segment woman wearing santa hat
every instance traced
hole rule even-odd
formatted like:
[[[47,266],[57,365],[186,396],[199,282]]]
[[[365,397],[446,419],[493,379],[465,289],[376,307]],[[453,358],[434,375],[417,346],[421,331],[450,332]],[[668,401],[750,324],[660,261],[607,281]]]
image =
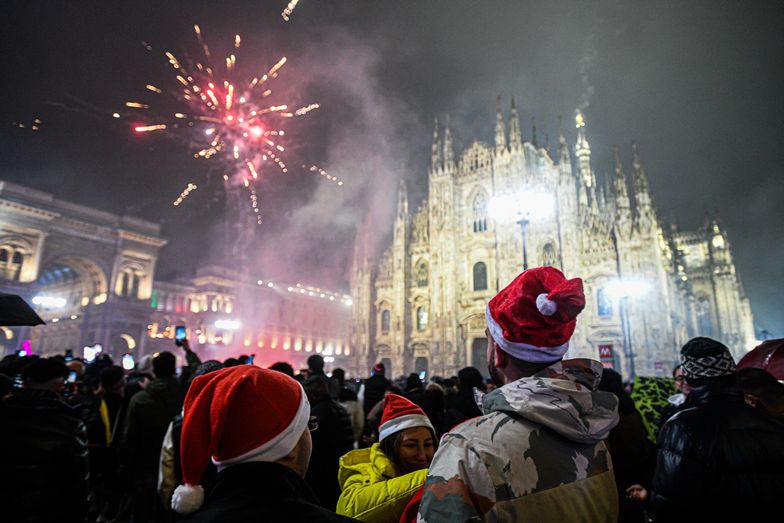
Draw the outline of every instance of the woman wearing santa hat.
[[[433,427],[422,409],[407,399],[396,394],[389,394],[385,397],[383,414],[379,430],[379,441],[368,448],[354,450],[341,457],[338,479],[342,490],[337,507],[337,513],[368,522],[398,522],[407,505],[424,484],[428,469],[438,444]]]

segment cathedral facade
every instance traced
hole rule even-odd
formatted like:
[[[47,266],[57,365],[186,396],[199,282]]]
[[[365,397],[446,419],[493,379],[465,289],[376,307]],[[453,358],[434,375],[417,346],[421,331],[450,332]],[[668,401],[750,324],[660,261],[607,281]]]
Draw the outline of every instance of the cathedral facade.
[[[597,185],[583,114],[576,114],[576,142],[572,148],[562,134],[554,157],[533,139],[523,140],[513,100],[508,124],[498,106],[493,146],[476,141],[456,156],[449,126],[441,131],[436,121],[428,179],[428,197],[416,207],[411,205],[404,182],[398,190],[392,242],[378,260],[369,250],[366,231],[358,233],[352,272],[352,314],[350,338],[356,360],[356,371],[364,375],[377,360],[386,363],[389,376],[423,371],[428,375],[452,375],[469,364],[486,373],[486,303],[526,267],[549,265],[561,269],[568,278],[582,277],[587,300],[566,357],[587,357],[599,360],[625,375],[668,375],[678,360],[679,347],[690,337],[701,335],[719,339],[729,346],[737,359],[755,345],[752,313],[735,267],[726,233],[717,219],[709,219],[699,231],[683,232],[662,222],[657,213],[637,146],[633,145],[631,169],[625,170],[616,149],[615,173]]]

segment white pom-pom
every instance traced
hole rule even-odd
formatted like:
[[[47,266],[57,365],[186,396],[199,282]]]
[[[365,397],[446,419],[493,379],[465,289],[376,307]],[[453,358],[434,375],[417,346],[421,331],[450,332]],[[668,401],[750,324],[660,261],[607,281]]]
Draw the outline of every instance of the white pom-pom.
[[[536,301],[537,308],[543,316],[551,316],[555,313],[557,309],[557,305],[555,301],[547,299],[547,293],[542,293],[537,296]]]
[[[171,505],[173,510],[178,513],[187,515],[199,509],[202,505],[205,497],[202,485],[178,485],[173,493]]]

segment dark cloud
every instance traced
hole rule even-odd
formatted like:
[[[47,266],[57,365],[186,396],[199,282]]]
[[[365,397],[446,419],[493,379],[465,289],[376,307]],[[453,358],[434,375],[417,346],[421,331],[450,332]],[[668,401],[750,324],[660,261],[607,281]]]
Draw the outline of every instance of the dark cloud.
[[[285,53],[291,60],[280,80],[286,95],[300,101],[319,100],[323,107],[294,128],[299,139],[291,152],[305,164],[317,163],[347,182],[341,189],[303,172],[269,176],[259,188],[265,222],[250,240],[255,270],[325,286],[345,287],[355,226],[371,210],[379,245],[388,237],[395,188],[400,178],[408,180],[413,204],[424,195],[433,118],[450,113],[458,148],[476,138],[492,141],[496,96],[515,96],[527,138],[535,116],[540,143],[548,133],[553,147],[559,114],[569,122],[575,108],[584,107],[596,172],[612,172],[612,148],[619,144],[625,164],[630,164],[630,142],[638,142],[660,212],[686,228],[700,227],[706,212],[717,207],[730,236],[738,266],[759,326],[784,336],[784,287],[779,282],[784,249],[778,224],[782,221],[784,146],[784,49],[781,39],[784,5],[780,2],[677,2],[358,1],[302,0],[288,24],[279,17],[287,1],[169,2],[60,1],[6,1],[0,7],[1,61],[8,80],[0,86],[0,141],[0,178],[28,184],[83,203],[162,221],[172,242],[160,262],[163,273],[189,269],[205,258],[220,259],[232,241],[240,241],[223,222],[226,205],[220,182],[210,183],[210,166],[191,159],[184,144],[161,137],[140,139],[109,115],[148,82],[169,73],[158,53],[145,51],[140,42],[149,42],[154,49],[193,50],[192,23],[200,23],[210,42],[229,41],[234,33],[242,33],[246,63],[264,66]],[[170,204],[191,179],[201,185],[183,206],[173,209]],[[39,133],[22,132],[10,123],[43,120]]]

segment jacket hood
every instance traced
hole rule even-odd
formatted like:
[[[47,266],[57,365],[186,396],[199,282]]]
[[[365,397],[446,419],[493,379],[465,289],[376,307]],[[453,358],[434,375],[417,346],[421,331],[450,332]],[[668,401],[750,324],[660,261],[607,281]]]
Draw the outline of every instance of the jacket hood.
[[[374,443],[371,447],[353,450],[341,457],[339,461],[339,466],[338,481],[342,491],[345,484],[349,477],[355,474],[359,474],[369,483],[374,483],[381,480],[395,477],[396,473],[394,465],[381,449],[379,443]]]
[[[593,444],[606,438],[610,430],[618,424],[618,399],[614,394],[596,390],[602,373],[602,366],[599,362],[588,359],[561,360],[532,376],[516,380],[481,397],[481,407],[484,413],[503,412],[515,417],[520,417],[549,428],[569,440],[585,444]]]

